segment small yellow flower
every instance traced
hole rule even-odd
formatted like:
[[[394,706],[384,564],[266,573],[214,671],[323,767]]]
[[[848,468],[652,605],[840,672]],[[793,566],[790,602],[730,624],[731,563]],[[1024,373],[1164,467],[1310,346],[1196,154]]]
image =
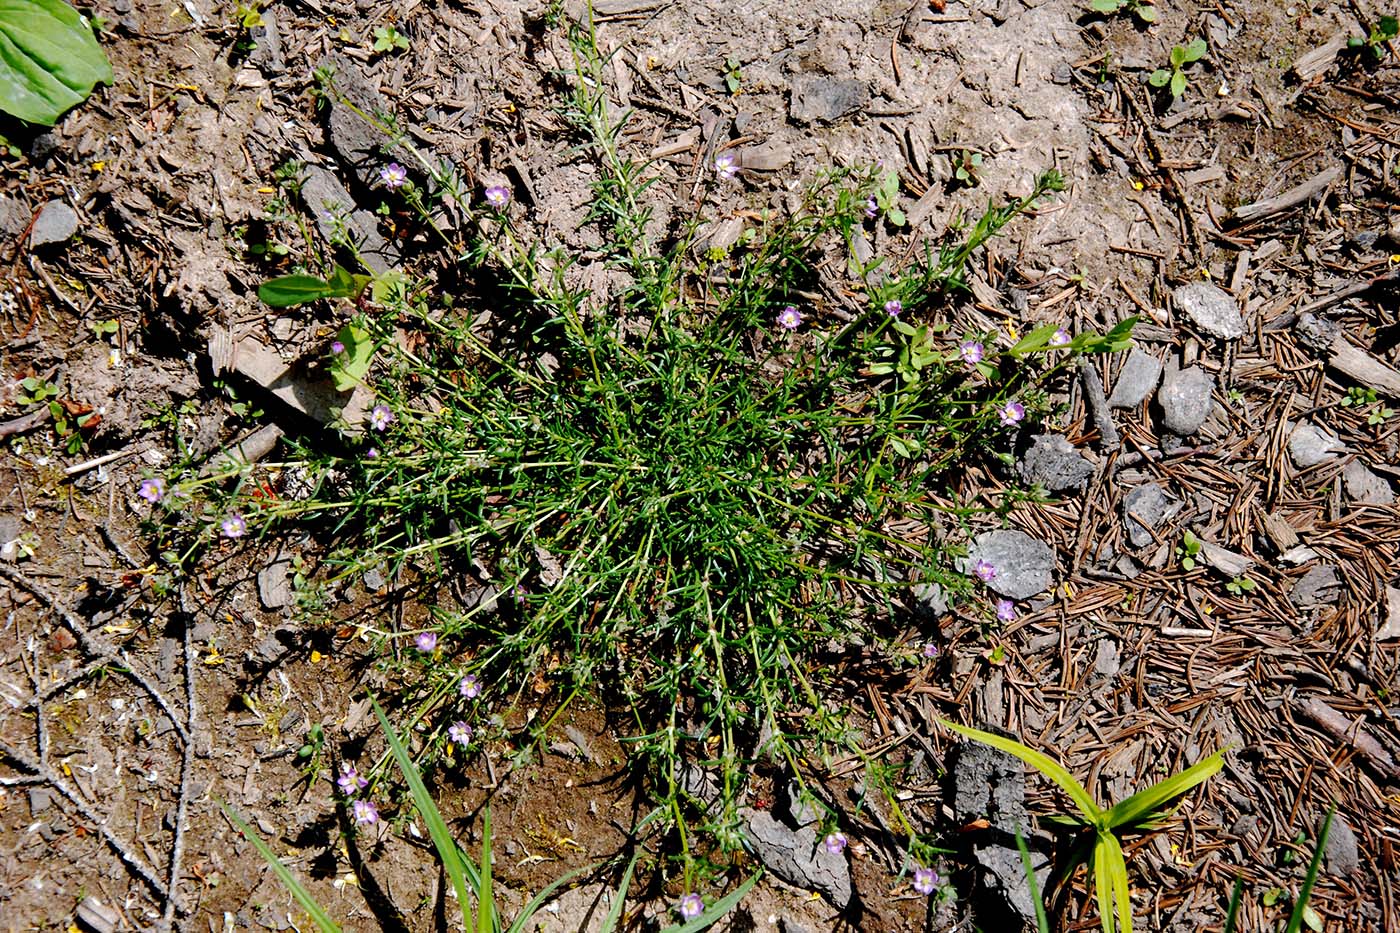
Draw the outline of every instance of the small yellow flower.
[[[319,663],[323,657],[319,651],[313,650],[310,655],[309,661],[313,664]]]
[[[1145,184],[1139,180],[1135,180],[1132,182],[1132,186],[1135,190],[1140,191],[1144,190]]]
[[[91,167],[93,172],[102,172],[105,168],[107,164],[105,160],[98,160],[93,162]]]

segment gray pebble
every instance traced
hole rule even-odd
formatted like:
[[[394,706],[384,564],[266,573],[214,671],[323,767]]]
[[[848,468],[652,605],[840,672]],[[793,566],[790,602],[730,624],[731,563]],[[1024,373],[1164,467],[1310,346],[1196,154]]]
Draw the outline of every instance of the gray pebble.
[[[1132,348],[1120,371],[1108,403],[1111,407],[1126,408],[1136,407],[1156,388],[1162,373],[1162,363],[1154,356],[1138,348]]]
[[[1359,503],[1370,505],[1389,505],[1394,503],[1395,495],[1389,483],[1358,460],[1353,460],[1344,468],[1343,479],[1348,494]]]
[[[1144,547],[1155,540],[1151,530],[1177,514],[1183,506],[1183,502],[1156,483],[1147,483],[1129,491],[1123,498],[1123,522],[1131,544],[1135,547]]]
[[[34,222],[31,232],[31,245],[35,247],[66,241],[76,233],[79,223],[77,215],[70,206],[60,200],[53,200],[44,205]]]
[[[1338,454],[1345,451],[1345,447],[1339,439],[1324,429],[1310,422],[1304,422],[1292,430],[1288,439],[1288,452],[1295,465],[1301,469],[1305,469],[1334,458]]]
[[[1172,294],[1174,305],[1195,323],[1202,331],[1216,337],[1229,340],[1237,339],[1246,333],[1245,323],[1235,299],[1226,292],[1211,283],[1202,281],[1189,283],[1174,290]]]
[[[1347,877],[1354,873],[1360,866],[1357,840],[1353,831],[1342,815],[1334,814],[1324,851],[1328,872],[1335,877]]]
[[[1052,584],[1055,564],[1053,550],[1046,542],[1039,541],[1018,530],[1008,529],[984,533],[975,538],[969,553],[970,563],[983,559],[996,567],[996,573],[986,585],[994,592],[1010,599],[1026,599],[1048,590]]]
[[[868,99],[869,93],[865,82],[851,79],[803,76],[794,79],[791,92],[790,113],[793,120],[805,124],[817,122],[833,122],[863,107]]]
[[[1094,472],[1094,465],[1062,436],[1043,434],[1035,437],[1031,446],[1024,454],[1018,467],[1023,480],[1029,484],[1038,484],[1052,492],[1083,489]]]
[[[1205,421],[1211,409],[1213,382],[1212,377],[1199,367],[1192,366],[1186,369],[1166,374],[1157,395],[1158,401],[1162,408],[1164,427],[1172,433],[1184,437],[1195,433]]]
[[[1336,567],[1324,564],[1313,567],[1297,580],[1288,595],[1289,600],[1299,609],[1307,609],[1335,603],[1340,596],[1341,582]]]

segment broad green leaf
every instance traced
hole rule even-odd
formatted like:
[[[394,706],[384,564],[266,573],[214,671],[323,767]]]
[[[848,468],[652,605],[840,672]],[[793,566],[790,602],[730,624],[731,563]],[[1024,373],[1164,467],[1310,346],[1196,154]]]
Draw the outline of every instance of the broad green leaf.
[[[1394,16],[1387,15],[1379,17],[1377,27],[1377,31],[1382,39],[1394,39],[1400,32],[1400,19]]]
[[[1020,339],[1008,352],[1013,355],[1021,355],[1040,350],[1046,347],[1053,336],[1059,328],[1059,324],[1051,323],[1042,326],[1033,330]]]
[[[899,227],[904,226],[906,222],[906,218],[902,210],[896,207],[890,207],[886,212],[886,219],[892,226]]]
[[[1170,91],[1173,97],[1180,97],[1184,91],[1187,83],[1186,75],[1181,71],[1177,71],[1172,74],[1170,85]]]
[[[329,917],[310,893],[280,860],[256,831],[226,804],[220,800],[218,804],[229,818],[255,848],[298,903],[323,933],[341,933],[339,926]]]
[[[1160,88],[1166,85],[1171,78],[1171,72],[1164,69],[1158,69],[1151,74],[1148,79],[1150,85]]]
[[[342,392],[350,391],[363,381],[371,366],[376,347],[372,335],[353,324],[348,324],[338,333],[337,338],[346,349],[332,358],[329,370],[334,385],[337,391]]]
[[[1184,59],[1184,63],[1191,63],[1199,60],[1206,54],[1208,47],[1206,41],[1202,38],[1197,38],[1185,47],[1184,51],[1185,55]]]
[[[301,274],[293,274],[272,279],[259,286],[258,293],[260,300],[272,307],[289,307],[331,296],[333,292],[331,284],[318,277]]]
[[[1094,11],[1110,14],[1116,12],[1125,0],[1092,0],[1091,6]]]
[[[752,876],[731,893],[710,906],[698,916],[685,923],[666,928],[662,933],[698,933],[725,916],[736,906],[761,877],[760,873]]]
[[[1021,759],[1061,787],[1090,822],[1097,825],[1102,813],[1087,790],[1061,765],[1045,754],[1030,748],[1012,739],[939,719],[940,723],[956,733],[991,746]]]
[[[1135,13],[1142,22],[1149,24],[1154,23],[1157,19],[1157,10],[1153,6],[1141,5],[1136,8]]]
[[[1098,837],[1098,847],[1104,854],[1100,864],[1107,874],[1113,898],[1118,926],[1121,933],[1132,933],[1132,907],[1127,870],[1121,846],[1116,836],[1109,832],[1101,832]]]
[[[60,0],[0,0],[0,108],[21,120],[51,127],[62,114],[88,97],[96,83],[112,84],[112,70],[87,21],[70,6]]]
[[[1116,828],[1133,825],[1161,808],[1163,804],[1178,797],[1218,772],[1223,765],[1223,752],[1217,752],[1177,775],[1168,778],[1115,804],[1105,814],[1105,825],[1110,828]]]
[[[1181,46],[1174,46],[1170,53],[1169,60],[1174,69],[1179,69],[1187,60],[1187,50]]]
[[[1335,804],[1328,812],[1320,829],[1314,852],[1309,864],[1308,870],[1288,922],[1285,933],[1299,933],[1301,926],[1307,919],[1308,905],[1319,869],[1335,812]]]
[[[422,780],[420,773],[374,696],[370,694],[373,709],[385,733],[392,754],[408,785],[419,813],[423,818],[458,900],[464,927],[470,927],[469,905],[464,866],[458,847]]]

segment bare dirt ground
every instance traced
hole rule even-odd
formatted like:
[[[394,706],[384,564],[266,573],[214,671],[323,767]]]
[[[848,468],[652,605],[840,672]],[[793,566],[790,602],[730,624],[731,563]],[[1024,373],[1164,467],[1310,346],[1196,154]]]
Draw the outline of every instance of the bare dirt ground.
[[[1064,386],[1064,416],[1053,425],[1093,466],[1084,488],[1011,510],[1009,524],[1054,547],[1054,585],[1000,632],[954,611],[911,622],[910,639],[937,643],[940,655],[912,674],[848,656],[853,723],[898,766],[905,810],[953,851],[944,867],[968,899],[934,908],[895,878],[895,850],[879,812],[852,814],[854,906],[844,912],[770,876],[728,923],[730,929],[970,929],[966,906],[987,878],[980,824],[955,806],[960,783],[938,715],[1005,729],[1058,756],[1103,799],[1114,799],[1229,745],[1228,764],[1161,833],[1128,847],[1141,929],[1218,929],[1234,877],[1246,879],[1242,930],[1279,929],[1321,817],[1335,800],[1339,822],[1312,903],[1329,930],[1400,930],[1400,730],[1397,726],[1397,417],[1383,412],[1397,398],[1400,85],[1394,50],[1375,68],[1334,43],[1390,9],[1320,3],[1161,3],[1152,29],[1065,1],[705,3],[616,0],[594,4],[616,104],[634,109],[623,145],[657,159],[656,211],[685,211],[717,149],[734,152],[744,170],[727,211],[780,206],[822,166],[879,161],[899,171],[911,232],[881,229],[875,247],[897,254],[1054,166],[1069,188],[980,255],[962,315],[1017,330],[1056,320],[1078,332],[1139,315],[1138,347],[1168,369],[1163,387],[1096,419],[1079,381]],[[315,564],[317,542],[221,548],[197,577],[160,587],[139,477],[179,456],[174,437],[204,454],[273,423],[292,436],[310,429],[303,415],[211,362],[209,347],[253,340],[290,365],[324,343],[339,325],[328,308],[272,314],[253,293],[280,261],[260,254],[278,166],[298,160],[345,186],[338,195],[373,213],[376,143],[316,105],[311,72],[329,63],[349,91],[400,116],[417,142],[482,183],[508,183],[540,237],[587,253],[599,240],[586,219],[590,177],[555,109],[569,50],[539,4],[286,0],[262,9],[267,26],[248,36],[211,0],[117,0],[100,6],[117,81],[41,137],[12,126],[0,214],[3,309],[0,644],[0,929],[288,929],[295,905],[214,803],[225,799],[256,824],[348,930],[434,930],[443,886],[428,844],[405,826],[383,823],[348,844],[330,778],[338,763],[382,747],[361,688],[391,688],[354,633],[357,615],[424,613],[372,579],[312,607],[292,585],[294,557]],[[549,749],[513,748],[513,729],[554,707],[545,695],[486,704],[501,739],[437,786],[446,817],[465,833],[491,800],[505,902],[517,905],[558,875],[617,854],[644,803],[623,765],[628,724],[586,704],[570,706]],[[540,929],[586,929],[602,920],[613,873],[564,894]],[[1201,37],[1209,50],[1175,103],[1144,83],[1176,45]],[[678,895],[653,864],[633,892],[632,929],[655,929]],[[19,382],[32,375],[54,384],[70,418],[99,413],[74,446]],[[1219,285],[1241,315],[1238,329],[1191,314],[1177,289],[1191,282]],[[365,214],[391,260],[422,261],[426,245],[395,217]],[[1203,419],[1181,438],[1177,400],[1192,366],[1209,387]],[[996,503],[1016,475],[977,467],[961,479],[968,500]],[[823,773],[832,800],[849,804],[859,769],[833,761]],[[1038,817],[1062,806],[1046,782],[1026,777],[1027,810]],[[371,54],[372,29],[392,23],[411,43],[407,52]],[[1113,393],[1129,364],[1124,354],[1099,361],[1096,376]],[[1086,929],[1094,910],[1080,890],[1064,919]],[[317,723],[327,737],[311,764],[296,755]],[[314,233],[324,201],[289,204]],[[76,212],[76,229],[38,212],[56,201]],[[1189,569],[1178,551],[1188,530],[1205,544]],[[772,775],[758,775],[753,804],[767,805]],[[59,222],[57,243],[36,244],[32,231]],[[975,187],[954,177],[976,153]]]

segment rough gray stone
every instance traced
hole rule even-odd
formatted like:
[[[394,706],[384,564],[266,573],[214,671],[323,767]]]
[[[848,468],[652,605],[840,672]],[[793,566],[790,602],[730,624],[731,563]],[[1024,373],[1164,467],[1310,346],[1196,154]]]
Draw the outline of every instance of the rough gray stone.
[[[1313,567],[1297,580],[1288,595],[1289,600],[1299,609],[1307,609],[1335,603],[1339,597],[1341,589],[1341,581],[1335,566],[1324,564]]]
[[[1023,480],[1029,484],[1039,484],[1049,491],[1082,490],[1094,472],[1094,465],[1062,436],[1044,434],[1035,436],[1031,445],[1020,461],[1019,470]]]
[[[1024,801],[1024,767],[1015,757],[985,744],[969,740],[959,743],[953,770],[953,811],[958,822],[965,824],[985,817],[993,828],[1007,833],[1024,832],[1028,822]]]
[[[974,564],[979,560],[984,560],[996,567],[996,574],[986,584],[991,590],[1002,596],[1013,599],[1026,599],[1039,594],[1051,587],[1055,565],[1053,549],[1045,542],[1039,541],[1018,530],[1008,529],[984,533],[975,538],[969,553],[969,561]]]
[[[358,247],[359,255],[366,266],[375,273],[383,273],[402,262],[398,249],[379,234],[376,217],[368,211],[357,208],[349,192],[331,172],[320,167],[310,166],[305,169],[305,177],[301,190],[303,199],[315,218],[319,230],[326,239],[336,236],[341,225]]]
[[[853,897],[848,863],[844,854],[833,854],[821,846],[816,827],[809,826],[793,831],[765,811],[745,810],[749,841],[758,859],[781,879],[787,883],[821,892],[840,910],[848,907]]]
[[[1335,877],[1348,877],[1359,868],[1359,850],[1354,832],[1341,814],[1337,813],[1333,817],[1324,851],[1328,872]]]
[[[1382,641],[1400,638],[1400,589],[1393,586],[1386,585],[1386,610],[1385,621],[1378,629],[1375,636],[1376,641]]]
[[[981,845],[973,847],[972,856],[979,866],[976,914],[982,923],[981,928],[1012,933],[1017,930],[1029,931],[1035,929],[1036,914],[1020,853],[1016,848],[1000,845]],[[1037,877],[1038,888],[1043,890],[1048,874],[1048,860],[1036,853],[1032,853],[1032,867]]]
[[[249,29],[249,37],[253,44],[253,50],[250,55],[250,60],[268,74],[280,74],[286,67],[280,31],[275,11],[265,8],[261,13],[262,25]]]
[[[1131,544],[1135,547],[1144,547],[1155,540],[1151,530],[1177,514],[1183,506],[1183,502],[1156,483],[1146,483],[1129,491],[1123,498],[1123,522]]]
[[[914,585],[912,589],[912,594],[922,608],[935,616],[940,616],[948,611],[948,602],[946,594],[942,587],[936,582],[927,582]]]
[[[12,237],[18,237],[29,224],[30,214],[21,202],[13,198],[0,195],[0,233]]]
[[[337,98],[333,102],[328,121],[330,142],[342,162],[351,169],[366,187],[372,187],[377,181],[378,170],[387,159],[382,155],[382,146],[387,140],[386,135],[364,118],[361,113],[372,117],[390,111],[376,85],[367,78],[361,65],[348,57],[335,54],[322,63],[333,70]]]
[[[1345,446],[1337,437],[1326,430],[1310,422],[1305,422],[1292,429],[1288,439],[1288,452],[1295,465],[1301,469],[1306,469],[1328,460],[1345,451]]]
[[[1210,411],[1212,400],[1213,378],[1199,367],[1193,367],[1166,374],[1157,395],[1158,401],[1162,408],[1164,427],[1174,434],[1184,437],[1195,433],[1205,421]]]
[[[1243,336],[1246,330],[1243,317],[1234,298],[1218,287],[1208,282],[1200,281],[1181,286],[1173,291],[1173,304],[1206,333],[1222,339],[1233,340]]]
[[[257,573],[257,586],[260,600],[266,609],[273,610],[291,605],[295,597],[290,575],[291,558],[285,555],[280,555]]]
[[[72,208],[63,201],[53,200],[44,205],[34,222],[30,237],[31,245],[37,247],[54,243],[65,242],[75,234],[79,225],[79,218]]]
[[[833,122],[863,107],[867,103],[869,92],[865,83],[859,80],[810,76],[800,76],[794,79],[791,90],[790,115],[798,123]]]
[[[1111,396],[1108,401],[1109,407],[1132,408],[1140,404],[1156,387],[1161,377],[1163,366],[1157,358],[1139,348],[1133,348],[1121,368]]]
[[[1343,479],[1348,494],[1359,503],[1370,505],[1389,505],[1394,503],[1395,495],[1389,483],[1358,460],[1353,460],[1344,468]]]

